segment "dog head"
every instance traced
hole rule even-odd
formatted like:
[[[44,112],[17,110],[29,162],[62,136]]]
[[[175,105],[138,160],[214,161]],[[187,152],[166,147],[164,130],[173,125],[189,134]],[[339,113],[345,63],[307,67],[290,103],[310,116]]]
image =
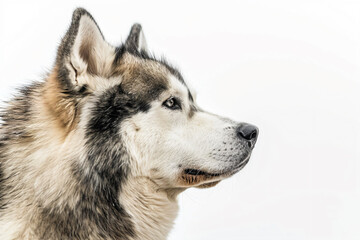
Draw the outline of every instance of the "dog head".
[[[129,175],[149,178],[164,189],[174,189],[192,187],[209,187],[234,174],[244,167],[249,160],[258,135],[258,129],[250,124],[237,122],[205,111],[196,104],[195,94],[188,86],[179,72],[165,61],[154,58],[148,51],[145,39],[140,25],[136,24],[132,27],[130,34],[125,43],[118,47],[114,47],[107,43],[91,15],[83,9],[78,9],[74,12],[72,23],[59,48],[55,68],[56,82],[51,83],[60,89],[53,107],[58,116],[58,120],[67,131],[83,131],[89,158],[89,171],[96,171],[100,177],[107,174],[116,176],[117,170],[126,168]],[[113,170],[103,172],[104,168]]]

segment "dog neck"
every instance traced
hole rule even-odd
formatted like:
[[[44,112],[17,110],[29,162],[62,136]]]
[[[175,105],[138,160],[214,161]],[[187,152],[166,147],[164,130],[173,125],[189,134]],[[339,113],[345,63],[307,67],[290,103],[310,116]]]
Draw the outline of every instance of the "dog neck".
[[[126,183],[122,188],[120,195],[120,202],[129,215],[130,215],[134,225],[135,231],[135,239],[150,240],[156,239],[161,240],[166,239],[176,217],[178,210],[178,206],[176,198],[177,193],[172,193],[168,191],[159,189],[157,184],[145,177],[130,177]]]

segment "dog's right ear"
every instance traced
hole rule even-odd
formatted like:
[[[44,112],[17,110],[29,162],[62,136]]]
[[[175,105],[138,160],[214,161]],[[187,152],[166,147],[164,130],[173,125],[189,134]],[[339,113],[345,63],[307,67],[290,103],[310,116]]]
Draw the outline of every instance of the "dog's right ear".
[[[84,85],[88,84],[89,76],[106,76],[110,71],[111,66],[110,62],[114,55],[114,48],[106,42],[97,24],[91,15],[84,8],[79,8],[74,11],[71,24],[58,49],[56,61],[56,66],[58,69],[58,77],[68,90],[80,90]]]
[[[134,51],[139,53],[143,52],[147,53],[148,51],[146,40],[141,25],[137,23],[135,23],[132,27],[130,31],[129,35],[125,43],[125,45],[128,51]]]

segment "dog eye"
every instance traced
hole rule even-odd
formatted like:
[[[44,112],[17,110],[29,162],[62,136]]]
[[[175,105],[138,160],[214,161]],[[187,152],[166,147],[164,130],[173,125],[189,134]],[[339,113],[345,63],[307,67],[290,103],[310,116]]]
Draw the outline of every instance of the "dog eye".
[[[181,108],[179,101],[174,97],[171,97],[169,98],[163,103],[163,107],[164,106],[172,110],[182,109]]]

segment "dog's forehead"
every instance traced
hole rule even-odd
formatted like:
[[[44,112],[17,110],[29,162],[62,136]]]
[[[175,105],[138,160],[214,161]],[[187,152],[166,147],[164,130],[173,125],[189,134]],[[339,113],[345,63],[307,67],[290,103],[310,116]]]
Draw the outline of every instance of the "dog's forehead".
[[[122,79],[121,84],[125,91],[132,93],[137,94],[145,95],[149,93],[153,93],[157,92],[158,94],[165,90],[169,90],[170,92],[179,94],[186,93],[187,95],[188,89],[182,77],[179,72],[175,69],[171,67],[164,62],[149,58],[141,58],[137,56],[133,56],[132,54],[124,54],[124,55],[120,64],[119,63],[116,70],[120,73]]]
[[[169,75],[168,79],[169,81],[169,90],[172,95],[186,97],[190,91],[187,87],[184,81],[179,80],[176,76],[172,75]]]

